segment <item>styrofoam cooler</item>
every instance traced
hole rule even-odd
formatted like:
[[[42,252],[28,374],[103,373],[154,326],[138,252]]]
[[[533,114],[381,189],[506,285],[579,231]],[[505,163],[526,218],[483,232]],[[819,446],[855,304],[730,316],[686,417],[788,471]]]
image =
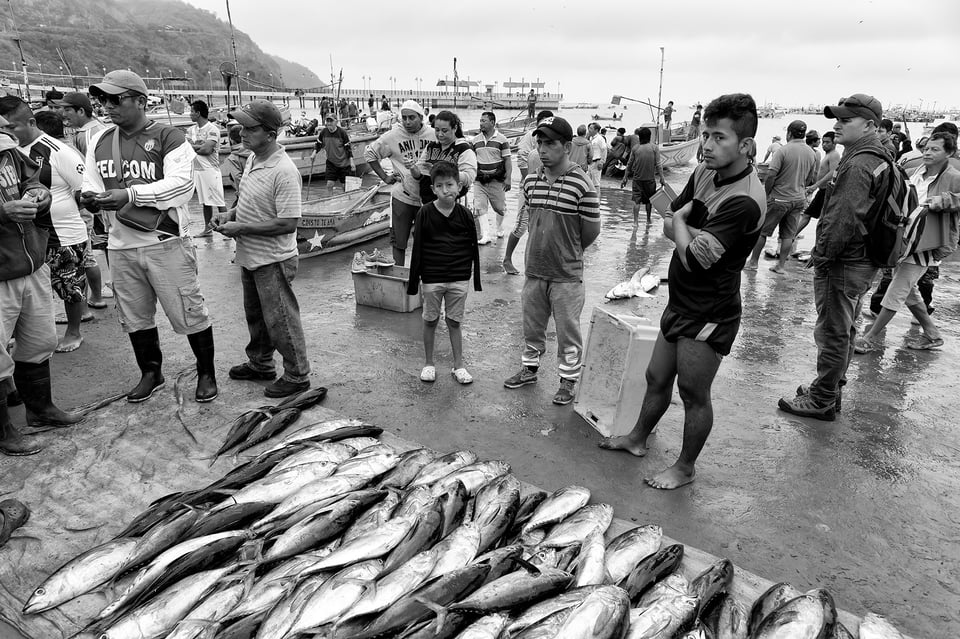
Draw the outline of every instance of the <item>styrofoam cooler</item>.
[[[574,404],[574,410],[603,436],[618,436],[630,432],[638,419],[646,388],[645,374],[660,329],[648,319],[629,315],[616,315],[600,307],[595,307],[591,319],[579,389]]]

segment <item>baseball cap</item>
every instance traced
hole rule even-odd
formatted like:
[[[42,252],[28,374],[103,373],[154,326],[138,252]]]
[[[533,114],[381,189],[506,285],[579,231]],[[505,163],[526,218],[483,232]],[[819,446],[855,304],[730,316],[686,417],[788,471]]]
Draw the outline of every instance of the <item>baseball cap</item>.
[[[327,114],[325,118],[323,119],[326,121],[334,120],[335,121],[337,119],[336,116],[335,116],[331,114]]]
[[[834,119],[854,117],[861,117],[873,121],[879,125],[882,115],[882,107],[880,101],[872,96],[858,93],[846,98],[842,99],[837,106],[828,106],[824,108],[824,116],[828,118]]]
[[[423,107],[419,103],[414,100],[407,100],[400,106],[401,114],[403,110],[409,110],[414,112],[418,114],[424,118],[425,114]]]
[[[794,120],[788,125],[787,130],[790,135],[795,138],[803,138],[807,130],[807,126],[805,122],[800,120]]]
[[[128,91],[132,91],[144,95],[148,95],[148,90],[142,78],[134,72],[126,70],[115,70],[106,74],[101,83],[95,84],[90,87],[90,94],[97,98],[100,95],[119,95]]]
[[[534,131],[534,136],[544,136],[552,140],[558,140],[562,142],[570,142],[573,138],[573,131],[571,126],[565,119],[555,116],[542,120]]]
[[[92,106],[89,98],[86,94],[78,92],[69,92],[60,99],[54,102],[55,106],[67,107],[71,107],[78,109],[91,110]]]
[[[244,105],[238,110],[231,111],[228,115],[238,121],[242,125],[248,127],[261,126],[265,129],[275,132],[283,125],[283,118],[277,106],[268,100],[258,99]]]
[[[805,139],[809,140],[820,139],[820,136],[817,130],[811,130],[806,133]]]

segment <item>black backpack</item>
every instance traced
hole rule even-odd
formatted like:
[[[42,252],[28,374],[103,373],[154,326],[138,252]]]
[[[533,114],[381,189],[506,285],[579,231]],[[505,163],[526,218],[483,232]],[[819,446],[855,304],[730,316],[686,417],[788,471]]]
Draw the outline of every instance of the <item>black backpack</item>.
[[[916,190],[903,169],[884,153],[870,149],[866,149],[855,153],[866,153],[881,158],[885,163],[880,165],[873,174],[878,177],[884,170],[890,170],[891,179],[889,181],[886,196],[875,205],[869,228],[861,225],[860,231],[864,238],[867,257],[881,267],[895,267],[906,257],[915,252],[924,228],[926,207],[920,207]]]

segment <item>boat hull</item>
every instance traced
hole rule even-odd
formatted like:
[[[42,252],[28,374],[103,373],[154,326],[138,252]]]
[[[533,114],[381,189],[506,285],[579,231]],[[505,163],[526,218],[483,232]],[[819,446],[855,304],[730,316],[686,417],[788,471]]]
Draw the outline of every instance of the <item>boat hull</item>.
[[[686,141],[666,143],[659,145],[660,161],[661,167],[670,167],[683,166],[689,163],[696,154],[700,141],[695,139]]]
[[[304,202],[302,216],[298,224],[297,233],[298,250],[301,258],[316,256],[334,252],[388,234],[390,225],[390,190],[381,186],[373,196],[363,203],[363,198],[369,193],[364,189],[317,200]]]

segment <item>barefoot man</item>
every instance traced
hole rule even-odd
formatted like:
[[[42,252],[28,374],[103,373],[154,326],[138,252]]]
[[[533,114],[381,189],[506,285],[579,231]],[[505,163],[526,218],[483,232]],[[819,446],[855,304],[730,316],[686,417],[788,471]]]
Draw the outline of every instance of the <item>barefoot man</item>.
[[[647,439],[669,406],[675,378],[685,411],[682,449],[675,464],[646,481],[655,488],[672,489],[694,481],[696,460],[713,426],[711,386],[723,356],[729,353],[739,328],[741,312],[740,273],[758,237],[763,223],[766,205],[765,191],[749,161],[757,126],[756,104],[750,95],[731,94],[714,99],[705,110],[704,162],[697,167],[680,196],[671,204],[672,216],[664,219],[664,234],[677,244],[669,268],[669,300],[661,319],[660,331],[646,374],[647,387],[637,424],[627,436],[602,439],[601,448],[625,450],[639,457],[646,453]]]

